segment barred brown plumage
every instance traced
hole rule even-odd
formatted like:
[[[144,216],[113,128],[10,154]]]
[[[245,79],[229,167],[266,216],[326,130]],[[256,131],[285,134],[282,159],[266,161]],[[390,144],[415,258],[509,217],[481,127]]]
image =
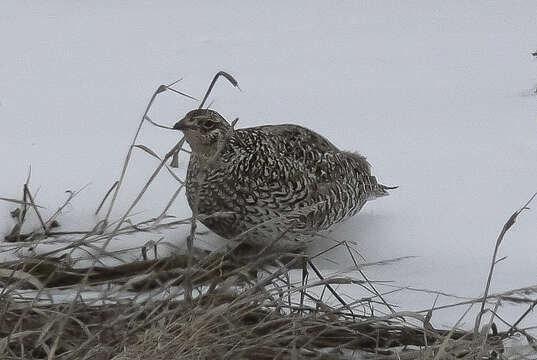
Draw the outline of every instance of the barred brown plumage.
[[[186,193],[190,207],[197,212],[200,221],[217,234],[225,238],[243,237],[246,242],[256,246],[264,246],[275,240],[279,248],[301,248],[314,232],[325,230],[357,213],[367,201],[387,194],[389,188],[379,183],[371,173],[369,164],[362,155],[340,150],[321,135],[301,126],[289,124],[260,126],[235,130],[222,116],[213,110],[201,108],[190,112],[173,127],[182,131],[192,150],[186,181]]]

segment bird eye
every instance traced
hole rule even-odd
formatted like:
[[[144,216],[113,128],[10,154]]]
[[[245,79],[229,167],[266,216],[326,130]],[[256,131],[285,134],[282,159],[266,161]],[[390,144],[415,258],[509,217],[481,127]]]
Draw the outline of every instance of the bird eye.
[[[216,122],[212,120],[206,120],[201,124],[203,128],[208,130],[212,129],[216,126]]]

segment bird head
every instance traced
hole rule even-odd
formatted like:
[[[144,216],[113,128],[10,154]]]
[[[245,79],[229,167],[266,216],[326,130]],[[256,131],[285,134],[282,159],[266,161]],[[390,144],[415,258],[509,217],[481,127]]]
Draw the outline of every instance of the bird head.
[[[218,145],[222,143],[231,129],[230,124],[219,114],[215,111],[208,109],[197,109],[189,112],[178,122],[174,125],[174,129],[180,130],[184,133],[186,140],[195,154],[208,156],[218,149]]]

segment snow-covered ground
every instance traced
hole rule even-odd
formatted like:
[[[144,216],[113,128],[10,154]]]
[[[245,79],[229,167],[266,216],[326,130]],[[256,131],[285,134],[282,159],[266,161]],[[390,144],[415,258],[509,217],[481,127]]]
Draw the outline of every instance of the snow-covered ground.
[[[366,270],[372,280],[392,280],[395,285],[438,290],[472,298],[482,294],[496,237],[507,218],[537,190],[537,127],[534,89],[537,82],[537,62],[530,54],[537,49],[536,1],[408,1],[311,1],[295,2],[247,1],[197,2],[192,1],[82,2],[60,1],[30,2],[3,0],[0,5],[0,111],[1,197],[18,198],[31,165],[31,189],[38,192],[36,201],[51,213],[63,201],[65,189],[75,190],[89,184],[59,219],[64,228],[89,228],[99,220],[92,215],[102,197],[117,176],[147,101],[158,85],[184,78],[175,88],[200,98],[217,70],[227,70],[239,80],[242,93],[222,81],[212,93],[213,107],[230,120],[240,116],[239,127],[292,122],[314,129],[344,149],[360,151],[368,157],[378,178],[386,184],[401,186],[390,196],[368,204],[362,213],[331,232],[334,238],[353,240],[368,262],[412,255],[418,258]],[[492,293],[537,284],[537,210],[524,212],[502,245],[500,255],[508,258],[499,264],[493,277]],[[136,195],[158,163],[139,150],[135,154],[114,215],[119,216]],[[158,123],[171,125],[198,103],[168,92],[159,96],[149,116]],[[159,214],[178,185],[164,171],[136,209],[145,218]],[[179,133],[144,125],[140,142],[162,155],[178,140]],[[434,294],[407,293],[388,297],[407,311],[432,306]],[[351,262],[342,250],[329,255],[336,264],[324,262],[325,272],[347,267]],[[8,212],[14,206],[0,201],[0,234],[6,234],[13,225]],[[164,234],[150,235],[181,245],[188,230],[185,226]],[[189,208],[181,197],[170,212],[179,217],[189,216]],[[437,314],[439,324],[454,324],[456,316]],[[135,240],[125,237],[112,246],[131,246]],[[520,314],[520,309],[506,315],[511,320]]]

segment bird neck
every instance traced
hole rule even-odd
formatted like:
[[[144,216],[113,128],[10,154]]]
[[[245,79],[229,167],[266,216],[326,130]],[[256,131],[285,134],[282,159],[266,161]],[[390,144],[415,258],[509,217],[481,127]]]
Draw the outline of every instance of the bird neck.
[[[225,145],[225,141],[219,141],[208,144],[200,143],[201,142],[189,143],[192,150],[192,153],[198,157],[202,162],[210,161],[210,160],[216,158],[223,149]]]

